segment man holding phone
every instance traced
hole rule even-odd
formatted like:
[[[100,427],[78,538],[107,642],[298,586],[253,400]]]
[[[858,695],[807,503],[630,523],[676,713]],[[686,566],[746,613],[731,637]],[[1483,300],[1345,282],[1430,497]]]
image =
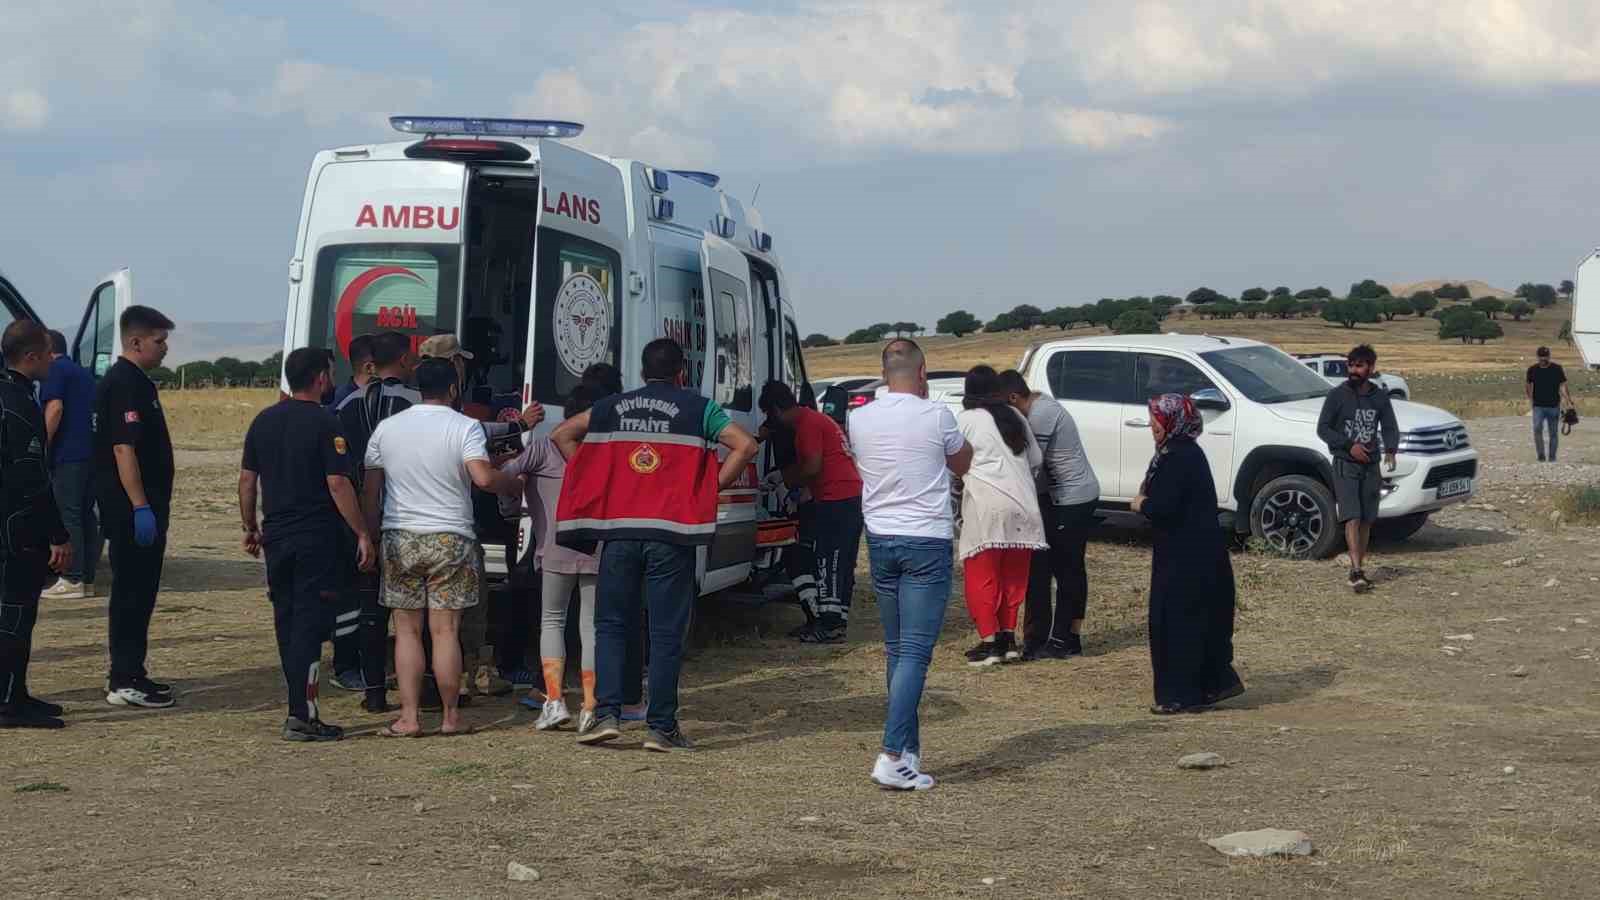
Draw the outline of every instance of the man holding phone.
[[[1372,381],[1378,356],[1373,348],[1364,344],[1353,348],[1348,355],[1348,379],[1327,394],[1318,422],[1318,436],[1326,443],[1333,457],[1333,480],[1337,517],[1344,526],[1351,562],[1348,584],[1355,593],[1368,592],[1373,587],[1363,568],[1373,523],[1377,520],[1382,479],[1377,463],[1380,452],[1387,472],[1395,469],[1399,431],[1389,394]]]

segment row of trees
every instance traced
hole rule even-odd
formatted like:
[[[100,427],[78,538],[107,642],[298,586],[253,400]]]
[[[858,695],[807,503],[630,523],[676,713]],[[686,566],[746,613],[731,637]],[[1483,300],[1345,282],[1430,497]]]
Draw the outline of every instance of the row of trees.
[[[262,361],[246,361],[231,357],[222,357],[212,361],[195,361],[170,369],[164,366],[157,367],[149,372],[151,379],[165,388],[184,388],[242,386],[271,387],[279,384],[282,364],[282,354],[280,350]]]
[[[1352,284],[1344,298],[1336,297],[1330,289],[1320,286],[1294,291],[1284,285],[1271,289],[1253,287],[1232,298],[1207,287],[1196,288],[1183,298],[1169,295],[1120,299],[1107,298],[1077,307],[1063,306],[1046,311],[1032,304],[1021,304],[984,322],[967,310],[956,310],[936,321],[935,332],[960,337],[980,331],[993,333],[1051,327],[1069,331],[1079,325],[1108,328],[1116,333],[1154,333],[1174,311],[1203,318],[1222,319],[1269,317],[1283,319],[1318,316],[1347,328],[1413,315],[1419,317],[1432,314],[1443,300],[1465,304],[1451,309],[1472,312],[1476,318],[1492,324],[1502,313],[1520,321],[1574,293],[1573,281],[1564,281],[1559,285],[1523,283],[1510,301],[1489,297],[1474,298],[1468,285],[1446,283],[1435,289],[1418,291],[1406,297],[1393,296],[1389,288],[1369,278]],[[845,344],[877,343],[889,336],[920,334],[924,329],[914,322],[882,323],[854,331],[843,340]],[[832,346],[840,342],[820,333],[808,336],[803,343],[808,347]],[[1478,334],[1486,334],[1489,328],[1477,328]]]

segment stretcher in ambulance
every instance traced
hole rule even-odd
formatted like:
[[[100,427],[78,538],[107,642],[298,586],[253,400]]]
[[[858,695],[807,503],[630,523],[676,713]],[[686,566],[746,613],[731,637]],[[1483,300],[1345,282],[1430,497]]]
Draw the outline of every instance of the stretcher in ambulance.
[[[433,334],[455,332],[474,357],[468,365],[467,401],[483,416],[538,400],[549,414],[535,434],[542,437],[561,420],[564,401],[590,364],[617,365],[628,388],[641,384],[639,353],[650,340],[667,335],[684,344],[694,385],[753,433],[761,423],[755,399],[765,380],[782,379],[799,393],[807,384],[796,325],[781,268],[759,214],[718,189],[718,177],[594,155],[560,142],[582,133],[576,123],[535,120],[394,117],[391,122],[408,140],[322,151],[312,161],[290,264],[284,352],[310,345],[332,349],[340,382],[349,376],[348,344],[355,335],[397,329],[418,344]],[[715,542],[700,553],[698,577],[702,594],[737,586],[777,564],[778,546],[793,539],[793,530],[770,526],[760,488],[771,458],[764,454],[738,486],[721,494]],[[489,573],[505,573],[505,552],[486,536]],[[531,542],[526,519],[517,528],[512,551],[519,553]]]

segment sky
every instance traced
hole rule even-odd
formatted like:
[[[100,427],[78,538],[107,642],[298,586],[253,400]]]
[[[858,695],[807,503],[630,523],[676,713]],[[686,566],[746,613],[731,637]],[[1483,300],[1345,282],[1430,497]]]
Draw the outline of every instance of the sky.
[[[0,45],[0,268],[52,325],[71,331],[101,274],[131,266],[139,300],[190,321],[281,321],[289,253],[311,157],[319,148],[391,140],[390,113],[573,118],[588,125],[580,147],[669,167],[713,169],[742,201],[758,195],[804,329],[838,335],[876,321],[932,321],[958,307],[985,318],[1023,302],[1047,307],[1210,287],[1231,295],[1254,285],[1344,289],[1355,280],[1481,279],[1500,287],[1570,278],[1579,259],[1599,243],[1600,4],[1551,0],[1186,0],[1102,2],[832,2],[631,0],[561,3],[344,0],[266,4],[143,1],[5,0]]]

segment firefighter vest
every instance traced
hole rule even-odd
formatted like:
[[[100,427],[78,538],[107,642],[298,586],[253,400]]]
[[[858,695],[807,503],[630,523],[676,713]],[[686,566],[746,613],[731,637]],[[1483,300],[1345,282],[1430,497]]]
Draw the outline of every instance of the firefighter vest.
[[[699,394],[656,381],[640,389],[601,400],[591,408],[589,430],[577,454],[568,461],[557,510],[557,544],[590,552],[596,542],[611,540],[643,540],[685,545],[707,545],[713,541],[717,517],[719,463],[715,445],[703,436],[708,401]]]

